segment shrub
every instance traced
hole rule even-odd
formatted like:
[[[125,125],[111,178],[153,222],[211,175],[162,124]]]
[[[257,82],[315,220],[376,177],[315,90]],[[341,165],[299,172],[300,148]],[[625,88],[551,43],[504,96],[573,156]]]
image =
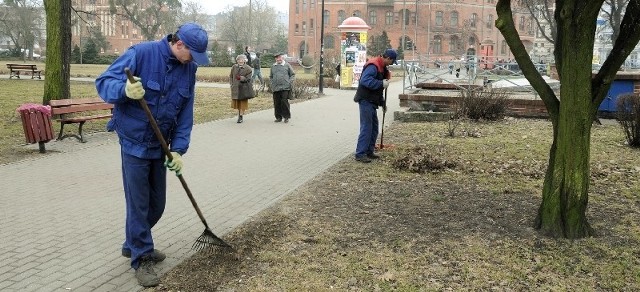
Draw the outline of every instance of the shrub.
[[[640,94],[625,94],[619,96],[616,104],[617,108],[616,117],[624,132],[629,146],[636,148],[640,148]]]
[[[461,115],[473,120],[481,120],[481,119],[494,121],[503,118],[509,106],[509,101],[507,93],[503,90],[485,89],[484,88],[479,90],[465,89],[460,90],[461,94],[456,106]]]
[[[314,59],[312,56],[307,54],[308,55],[304,55],[301,60],[303,66],[306,67],[310,67],[314,65],[315,64],[315,60]]]
[[[291,94],[291,99],[309,99],[317,97],[317,94],[313,87],[317,87],[317,80],[303,79],[299,79],[295,81]]]

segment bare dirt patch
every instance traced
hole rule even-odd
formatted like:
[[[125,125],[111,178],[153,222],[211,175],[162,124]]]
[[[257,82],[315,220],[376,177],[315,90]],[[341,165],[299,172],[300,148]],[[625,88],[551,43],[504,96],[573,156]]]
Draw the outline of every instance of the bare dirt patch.
[[[538,207],[551,136],[551,125],[547,121],[507,119],[500,122],[462,125],[482,135],[447,138],[447,123],[397,124],[385,131],[385,141],[394,144],[395,148],[383,151],[381,160],[367,165],[346,159],[225,237],[237,250],[197,254],[165,275],[156,291],[350,291],[499,290],[510,291],[533,290],[640,290],[640,225],[639,214],[640,166],[638,151],[625,146],[623,134],[616,125],[594,126],[592,141],[592,179],[588,215],[599,236],[575,241],[546,238],[531,228]],[[409,165],[418,165],[423,171],[410,171]]]

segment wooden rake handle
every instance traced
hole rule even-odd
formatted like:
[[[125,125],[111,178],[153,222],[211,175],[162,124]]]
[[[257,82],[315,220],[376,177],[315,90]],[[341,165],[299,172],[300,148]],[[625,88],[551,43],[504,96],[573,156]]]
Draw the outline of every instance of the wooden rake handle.
[[[173,156],[162,134],[156,121],[151,112],[145,99],[143,98],[138,100],[140,104],[144,110],[147,116],[153,130],[162,147],[164,153],[167,157],[169,161],[173,160]],[[185,180],[181,174],[177,174],[178,177],[193,206],[196,211],[198,216],[207,229],[209,229],[208,225],[190,190]],[[130,83],[134,83],[138,81],[134,77],[129,68],[124,68],[125,72]]]

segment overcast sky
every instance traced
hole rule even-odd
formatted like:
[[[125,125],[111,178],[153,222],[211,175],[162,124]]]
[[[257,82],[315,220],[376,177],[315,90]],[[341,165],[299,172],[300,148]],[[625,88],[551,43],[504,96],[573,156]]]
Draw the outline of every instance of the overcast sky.
[[[209,0],[207,1],[200,1],[199,3],[205,10],[204,12],[208,14],[216,14],[225,10],[226,7],[230,5],[233,6],[244,6],[249,4],[249,0],[233,0],[229,1],[219,0]],[[287,12],[289,7],[289,0],[266,0],[269,6],[275,7],[277,11]]]

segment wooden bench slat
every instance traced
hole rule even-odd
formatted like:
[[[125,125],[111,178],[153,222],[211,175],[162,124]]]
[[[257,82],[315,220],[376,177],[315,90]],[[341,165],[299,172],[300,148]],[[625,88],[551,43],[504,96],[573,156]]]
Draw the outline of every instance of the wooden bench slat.
[[[72,99],[50,100],[49,104],[52,110],[52,114],[59,117],[58,119],[61,124],[58,140],[61,140],[67,137],[75,137],[82,142],[86,142],[82,135],[82,127],[86,121],[109,118],[112,116],[111,112],[115,105],[104,102],[101,98],[82,98],[80,99]],[[63,135],[64,124],[79,123],[78,135]],[[103,113],[101,114],[97,113],[93,115],[79,116],[68,116],[69,114],[82,113],[96,111],[105,111],[107,110],[111,111],[108,114]]]
[[[109,114],[107,115],[98,115],[86,116],[78,117],[64,118],[60,120],[61,122],[72,123],[78,123],[89,120],[101,119],[108,118],[109,118],[113,115]]]
[[[113,109],[113,105],[104,103],[102,104],[93,104],[79,105],[75,105],[59,107],[52,107],[52,114],[56,115],[73,113],[89,111],[102,110],[109,110]]]
[[[68,99],[50,100],[49,103],[52,107],[64,106],[67,105],[84,104],[88,104],[95,103],[104,104],[105,102],[100,98],[80,98],[78,99]]]

